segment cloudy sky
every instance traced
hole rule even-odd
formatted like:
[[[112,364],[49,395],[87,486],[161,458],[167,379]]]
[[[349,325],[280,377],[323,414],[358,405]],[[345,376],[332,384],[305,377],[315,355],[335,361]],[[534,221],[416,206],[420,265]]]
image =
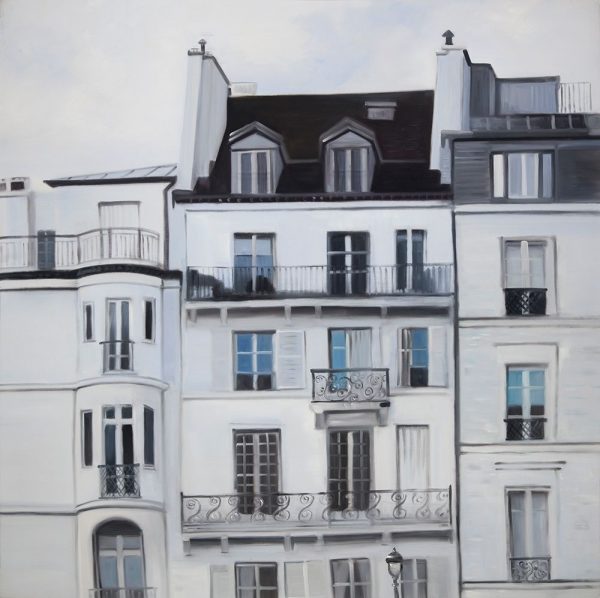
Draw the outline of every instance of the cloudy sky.
[[[448,27],[456,33],[455,43],[467,48],[475,62],[492,62],[499,77],[559,74],[564,81],[592,81],[594,109],[600,110],[600,0],[64,0],[0,0],[0,176],[30,176],[35,179],[177,161],[185,84],[186,50],[203,36],[232,81],[257,81],[259,93],[291,93],[372,91],[433,88],[435,77],[435,51],[443,41],[440,35]]]

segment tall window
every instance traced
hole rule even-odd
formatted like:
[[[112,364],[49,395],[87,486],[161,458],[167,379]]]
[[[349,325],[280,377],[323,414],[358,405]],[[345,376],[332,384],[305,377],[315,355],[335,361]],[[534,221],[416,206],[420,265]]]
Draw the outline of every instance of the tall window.
[[[278,598],[277,571],[277,563],[236,563],[235,567],[236,575],[236,598]]]
[[[332,509],[337,510],[351,509],[364,510],[368,509],[371,478],[370,431],[362,430],[334,430],[329,432],[328,490],[332,498]]]
[[[271,152],[267,150],[254,150],[250,151],[237,151],[233,153],[234,160],[237,160],[237,180],[234,179],[232,192],[247,194],[261,194],[273,192],[272,174]]]
[[[397,446],[398,486],[399,490],[421,490],[429,488],[430,452],[429,427],[421,425],[397,426]]]
[[[94,315],[93,304],[88,302],[83,304],[83,325],[84,341],[88,342],[94,340]]]
[[[360,328],[356,329],[346,328],[340,329],[329,329],[329,349],[330,365],[331,369],[370,368],[372,364],[371,349],[372,345],[371,334],[371,329],[367,328]]]
[[[534,241],[505,241],[504,248],[505,270],[505,288],[530,288],[541,289],[545,287],[545,243],[542,241]]]
[[[107,303],[107,340],[104,344],[104,366],[106,371],[116,371],[129,370],[133,369],[132,348],[132,344],[130,340],[130,300],[110,299]]]
[[[241,293],[250,293],[254,292],[267,293],[273,290],[274,259],[273,257],[274,235],[270,234],[234,234],[234,289]]]
[[[333,180],[335,192],[358,192],[367,191],[368,152],[368,148],[364,147],[360,148],[336,148],[332,150],[333,154],[333,164],[334,176]]]
[[[368,244],[369,238],[368,233],[361,232],[357,233],[331,232],[328,236],[328,260],[329,282],[329,293],[338,295],[363,294],[367,292],[368,259]]]
[[[131,405],[118,405],[103,407],[103,428],[104,464],[100,469],[102,486],[101,491],[103,497],[116,497],[139,496],[139,489],[136,468],[134,461],[133,411]]]
[[[333,598],[371,598],[371,579],[370,564],[368,558],[359,558],[355,559],[339,559],[331,560],[331,569],[333,592]]]
[[[144,464],[147,466],[155,466],[155,450],[154,443],[155,445],[154,416],[154,411],[151,407],[144,406]]]
[[[429,334],[427,328],[409,328],[401,330],[401,357],[402,361],[401,368],[401,386],[419,387],[428,385],[429,363]]]
[[[235,459],[236,466],[235,473],[236,490],[238,497],[238,509],[241,514],[250,514],[257,510],[266,513],[273,513],[277,506],[277,494],[279,490],[279,472],[280,468],[279,457],[280,434],[279,430],[263,430],[251,431],[234,431]]]
[[[493,192],[494,198],[522,199],[550,199],[553,195],[553,154],[549,152],[514,152],[516,153],[492,154],[493,184]]]
[[[273,332],[253,333],[235,333],[236,360],[235,364],[236,390],[267,390],[274,387],[273,350]]]
[[[398,230],[396,233],[396,262],[397,266],[396,285],[398,290],[415,290],[422,291],[426,290],[424,266],[425,234],[424,230],[412,229],[414,230]]]
[[[402,594],[402,598],[427,598],[427,561],[422,559],[408,559],[403,562],[401,577]]]
[[[539,440],[544,438],[545,406],[545,368],[527,368],[515,366],[508,366],[507,372],[506,395],[507,399],[506,440]]]
[[[536,489],[508,490],[508,510],[510,533],[510,554],[511,574],[514,581],[542,581],[550,579],[550,561],[548,535],[548,491]]]
[[[144,340],[149,341],[155,341],[155,303],[154,299],[145,299],[144,302]]]
[[[95,536],[95,557],[96,583],[99,590],[115,590],[120,589],[124,592],[107,592],[99,594],[104,598],[137,597],[144,597],[145,580],[143,546],[141,530],[134,524],[122,520],[107,522],[97,529]]]
[[[82,439],[82,462],[84,466],[93,466],[93,430],[92,425],[93,419],[91,410],[81,411]]]

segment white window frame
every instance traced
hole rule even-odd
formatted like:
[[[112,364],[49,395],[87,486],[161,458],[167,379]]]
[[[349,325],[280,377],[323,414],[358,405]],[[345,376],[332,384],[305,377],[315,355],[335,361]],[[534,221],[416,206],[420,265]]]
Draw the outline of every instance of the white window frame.
[[[505,495],[507,519],[508,543],[508,553],[510,558],[551,558],[550,527],[550,495],[551,489],[546,486],[534,486],[530,487],[507,487]],[[511,550],[512,536],[510,502],[509,497],[511,493],[516,493],[521,492],[525,494],[524,508],[525,520],[525,533],[526,555],[520,557],[513,555]],[[546,494],[546,535],[545,542],[547,546],[547,554],[532,554],[533,537],[534,529],[533,507],[532,494],[535,492]]]
[[[263,390],[257,389],[258,365],[258,353],[269,353],[265,351],[258,351],[258,335],[271,335],[271,389],[264,389],[264,392],[270,392],[277,389],[276,380],[276,330],[270,330],[263,331],[257,330],[235,330],[233,333],[233,387],[236,392],[263,392]],[[253,388],[246,390],[236,388],[237,384],[237,374],[248,375],[246,372],[238,372],[238,361],[237,338],[238,334],[252,335],[252,350],[249,352],[242,352],[242,354],[252,355],[252,366]]]
[[[125,403],[121,404],[102,405],[102,462],[106,466],[106,437],[105,428],[110,425],[115,426],[115,465],[124,465],[122,439],[122,429],[123,425],[131,425],[132,429],[132,437],[133,465],[137,462],[136,457],[136,430],[134,422],[135,418],[134,413],[134,407],[132,403]],[[131,407],[131,418],[122,417],[121,412],[123,407]],[[114,408],[115,418],[106,418],[106,409]]]
[[[96,338],[95,331],[96,331],[95,320],[95,311],[93,302],[83,302],[83,342],[95,342]],[[91,337],[87,339],[87,325],[88,321],[87,312],[87,307],[91,308],[90,309],[90,318],[89,318],[91,330]]]
[[[531,416],[531,410],[530,389],[541,387],[532,386],[529,381],[531,371],[543,371],[544,375],[544,411],[546,414],[547,406],[547,382],[548,372],[547,365],[531,365],[507,364],[506,369],[506,384],[507,410],[508,408],[508,392],[509,388],[508,377],[509,370],[521,370],[525,375],[523,377],[523,386],[518,387],[522,389],[521,395],[522,399],[521,407],[522,409],[522,415],[518,419],[529,419],[541,416]],[[510,417],[507,412],[506,418],[510,419]]]
[[[234,567],[235,573],[235,584],[236,598],[242,598],[242,591],[253,591],[254,595],[254,598],[261,598],[263,590],[266,591],[274,591],[279,592],[279,570],[278,563],[274,562],[236,562]],[[275,572],[276,586],[260,586],[260,576],[259,569],[262,567],[266,567],[275,568]],[[249,568],[254,567],[254,586],[250,587],[241,587],[240,588],[238,570],[243,567]]]
[[[503,284],[505,289],[512,288],[534,288],[532,285],[530,262],[531,263],[529,247],[534,246],[542,247],[543,251],[542,265],[543,269],[543,288],[549,289],[548,276],[546,263],[548,258],[548,245],[545,240],[529,239],[503,239],[503,243],[502,247],[503,253]],[[507,249],[509,245],[520,243],[520,266],[521,286],[509,286],[509,281],[508,254]]]
[[[333,147],[329,148],[331,168],[331,188],[333,192],[344,193],[366,192],[368,189],[369,147],[365,146]],[[344,188],[340,189],[336,188],[337,177],[335,153],[344,151],[345,157],[345,165]],[[352,172],[353,170],[352,157],[352,151],[360,151],[360,189],[352,189]]]
[[[491,172],[492,195],[494,199],[523,200],[533,200],[548,201],[553,199],[555,195],[555,161],[554,152],[550,150],[530,150],[522,151],[493,152],[491,156]],[[521,173],[525,172],[528,156],[534,156],[534,188],[533,192],[528,192],[526,178],[522,176],[520,183],[520,193],[511,196],[511,176],[509,156],[520,156]],[[550,168],[549,181],[549,189],[544,187],[546,169]]]
[[[242,168],[242,154],[249,154],[251,162],[251,189],[250,194],[264,193],[258,190],[258,181],[257,154],[266,154],[267,191],[263,192],[269,194],[274,193],[273,175],[272,150],[268,149],[241,149],[239,150],[232,150],[233,157],[235,161],[236,171],[236,176],[232,178],[233,186],[232,193],[248,193],[242,191],[242,179],[243,175]]]

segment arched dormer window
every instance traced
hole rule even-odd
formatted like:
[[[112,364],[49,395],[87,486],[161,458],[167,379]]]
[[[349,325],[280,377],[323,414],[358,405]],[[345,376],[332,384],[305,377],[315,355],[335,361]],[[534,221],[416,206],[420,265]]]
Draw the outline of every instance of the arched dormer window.
[[[358,123],[349,119],[345,119],[322,136],[321,140],[325,149],[325,191],[330,192],[365,192],[370,190],[372,181],[376,157],[379,152],[374,135],[369,129]]]
[[[231,166],[231,192],[243,194],[270,194],[276,191],[285,160],[283,141],[281,136],[259,123],[253,123],[230,134]]]

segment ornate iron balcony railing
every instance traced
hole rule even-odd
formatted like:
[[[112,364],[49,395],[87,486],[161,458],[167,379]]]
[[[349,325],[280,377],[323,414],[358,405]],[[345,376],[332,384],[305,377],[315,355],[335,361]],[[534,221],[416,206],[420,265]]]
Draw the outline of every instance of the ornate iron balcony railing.
[[[453,268],[451,264],[410,264],[389,266],[368,266],[362,269],[333,269],[325,265],[317,266],[228,267],[189,267],[187,275],[187,299],[191,301],[217,299],[285,297],[397,295],[445,295],[453,293]]]
[[[129,371],[133,371],[133,348],[134,342],[130,340],[109,340],[99,342],[103,347],[103,366],[104,372]]]
[[[542,417],[523,418],[511,417],[504,420],[506,423],[506,440],[512,441],[531,440],[544,440],[544,435],[546,418]]]
[[[89,590],[89,598],[155,598],[156,594],[156,588],[144,587],[146,588],[97,588]]]
[[[364,369],[353,368],[349,369],[312,369],[312,401],[374,401],[385,400],[389,395],[389,370],[385,368],[372,368]]]
[[[506,315],[518,315],[522,316],[529,315],[546,315],[546,293],[547,289],[543,288],[504,288],[505,298]]]
[[[160,238],[158,233],[139,228],[103,228],[90,230],[76,235],[58,235],[51,231],[41,231],[35,236],[10,236],[0,237],[0,270],[7,269],[21,270],[25,269],[36,270],[70,269],[99,261],[138,261],[153,265],[160,265]]]
[[[326,526],[355,521],[370,524],[385,524],[424,523],[451,524],[451,488],[437,489],[396,491],[392,490],[373,490],[356,497],[351,491],[344,502],[348,505],[365,504],[364,510],[349,506],[342,509],[336,505],[336,494],[328,492],[316,493],[284,493],[257,495],[252,497],[253,510],[248,513],[248,497],[241,494],[182,496],[182,522],[184,531],[202,530],[207,528],[256,526],[260,525],[280,527],[291,526]]]
[[[511,577],[514,582],[542,582],[551,580],[550,571],[550,557],[534,557],[532,558],[510,558]]]
[[[110,464],[108,465],[99,465],[100,479],[100,498],[131,497],[140,497],[140,490],[138,478],[139,464]]]

